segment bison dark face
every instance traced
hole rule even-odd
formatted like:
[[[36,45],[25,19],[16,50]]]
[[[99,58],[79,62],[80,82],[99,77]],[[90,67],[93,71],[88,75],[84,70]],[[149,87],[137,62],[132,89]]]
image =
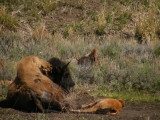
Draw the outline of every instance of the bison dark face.
[[[49,74],[49,76],[53,81],[54,82],[62,87],[64,91],[69,92],[69,91],[75,84],[71,77],[71,75],[68,67],[69,63],[66,63],[57,58],[52,58],[48,61],[52,66],[52,70]]]

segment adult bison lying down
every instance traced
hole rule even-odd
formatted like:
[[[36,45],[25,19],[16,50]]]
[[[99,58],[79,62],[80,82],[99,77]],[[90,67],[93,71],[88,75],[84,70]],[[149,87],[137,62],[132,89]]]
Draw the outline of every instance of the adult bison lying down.
[[[32,112],[45,112],[54,110],[59,111],[65,111],[65,107],[64,102],[63,104],[65,94],[69,92],[70,88],[74,87],[74,83],[72,80],[68,66],[69,63],[66,64],[66,63],[56,58],[52,58],[47,62],[42,60],[35,56],[27,56],[20,61],[18,65],[17,71],[17,75],[15,79],[11,85],[10,85],[7,96],[7,101],[10,107],[11,107],[25,111]]]

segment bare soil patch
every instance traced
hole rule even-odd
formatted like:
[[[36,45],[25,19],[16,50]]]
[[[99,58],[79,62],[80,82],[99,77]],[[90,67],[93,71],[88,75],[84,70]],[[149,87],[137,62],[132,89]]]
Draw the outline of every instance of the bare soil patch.
[[[46,114],[38,113],[28,113],[19,111],[14,109],[8,108],[4,108],[0,107],[0,119],[4,120],[17,119],[44,119],[65,120],[76,120],[74,119],[83,120],[123,120],[160,120],[160,106],[159,102],[143,102],[139,101],[133,102],[127,102],[126,100],[126,105],[121,111],[119,116],[113,116],[98,114],[94,114],[76,113],[68,113],[70,112],[65,113],[59,112],[61,113],[44,113]],[[83,104],[89,103],[97,98],[92,97],[87,94],[82,94],[84,95],[79,95],[74,98],[72,96],[72,107],[74,108],[78,108]],[[100,96],[99,98],[101,98]]]

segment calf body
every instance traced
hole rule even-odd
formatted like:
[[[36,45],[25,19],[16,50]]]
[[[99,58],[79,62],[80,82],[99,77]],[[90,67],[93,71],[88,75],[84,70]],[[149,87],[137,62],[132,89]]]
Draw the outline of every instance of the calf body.
[[[72,110],[72,112],[88,113],[97,113],[111,115],[118,115],[120,114],[120,110],[124,107],[125,103],[123,100],[119,99],[105,98],[107,99],[102,99],[95,102],[91,103],[87,105],[82,105],[82,109],[80,110]]]

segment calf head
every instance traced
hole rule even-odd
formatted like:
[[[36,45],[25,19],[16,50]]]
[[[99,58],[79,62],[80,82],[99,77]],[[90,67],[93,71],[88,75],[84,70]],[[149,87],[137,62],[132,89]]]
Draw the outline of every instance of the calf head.
[[[50,78],[51,80],[52,78],[52,81],[61,86],[65,92],[69,92],[69,91],[75,84],[71,77],[71,76],[68,66],[70,62],[68,63],[66,63],[57,58],[51,58],[48,62],[50,63],[52,67],[52,71],[49,73],[48,74]]]
[[[125,105],[125,101],[124,101],[120,99],[117,100],[122,104],[122,107],[126,106]]]

